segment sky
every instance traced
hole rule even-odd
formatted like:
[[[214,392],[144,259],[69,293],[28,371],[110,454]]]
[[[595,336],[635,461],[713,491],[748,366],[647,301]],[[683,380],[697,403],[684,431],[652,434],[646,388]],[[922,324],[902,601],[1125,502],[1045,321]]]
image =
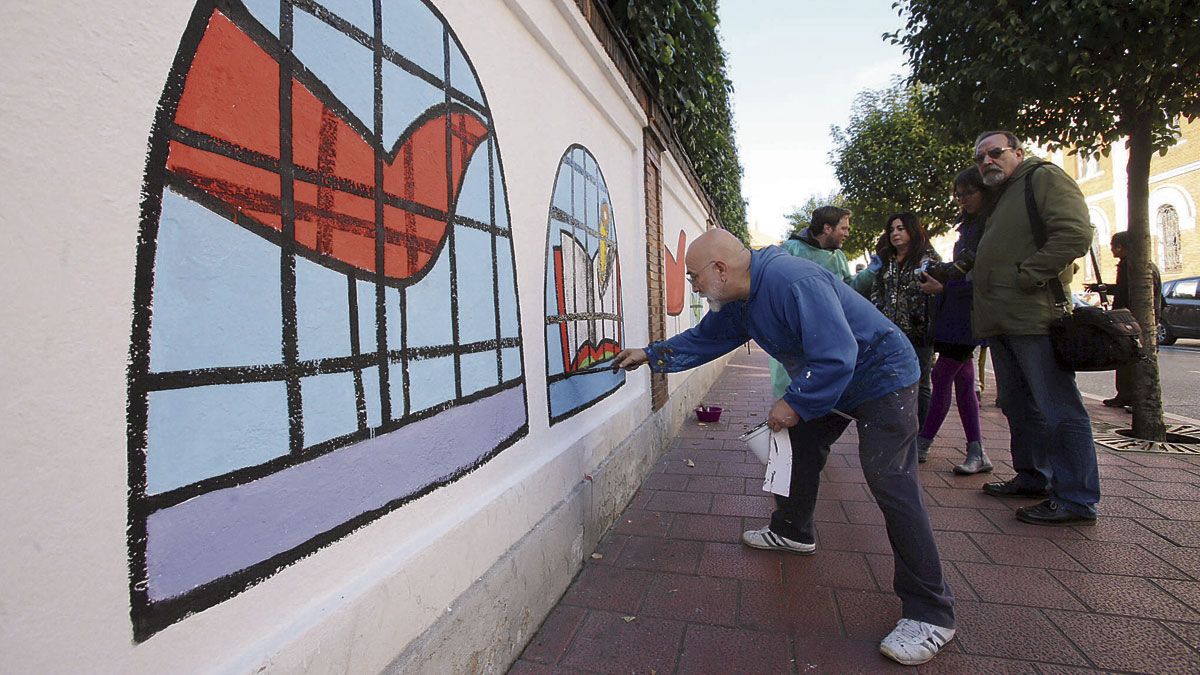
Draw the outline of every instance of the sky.
[[[827,194],[839,187],[828,156],[833,146],[829,127],[846,125],[855,95],[862,90],[883,88],[895,77],[909,73],[901,48],[880,38],[902,24],[890,0],[722,0],[719,7],[721,42],[728,53],[727,72],[734,85],[734,119],[740,158],[744,168],[743,195],[748,201],[748,224],[768,235],[780,236],[788,229],[783,215],[815,193]]]

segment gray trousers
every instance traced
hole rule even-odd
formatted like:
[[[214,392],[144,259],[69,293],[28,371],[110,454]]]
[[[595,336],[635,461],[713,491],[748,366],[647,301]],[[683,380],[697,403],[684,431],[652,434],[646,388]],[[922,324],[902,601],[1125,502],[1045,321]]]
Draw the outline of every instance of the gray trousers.
[[[917,471],[917,386],[912,385],[866,403],[847,413],[857,419],[860,458],[865,479],[884,517],[895,564],[894,589],[903,606],[902,616],[948,628],[955,627],[953,594],[944,578]],[[843,433],[850,421],[832,413],[824,417],[801,423],[790,429],[793,457],[790,497],[776,497],[777,507],[771,518],[770,531],[787,538],[806,543],[814,542],[813,515],[817,499],[820,477],[832,445]]]

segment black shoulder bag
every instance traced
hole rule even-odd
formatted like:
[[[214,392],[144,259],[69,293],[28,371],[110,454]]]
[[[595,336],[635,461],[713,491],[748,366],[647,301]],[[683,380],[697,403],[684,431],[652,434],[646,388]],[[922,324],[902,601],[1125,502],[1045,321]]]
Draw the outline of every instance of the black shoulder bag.
[[[1107,371],[1135,362],[1141,354],[1141,328],[1128,309],[1107,310],[1091,306],[1072,309],[1059,279],[1055,277],[1048,282],[1056,304],[1068,313],[1056,319],[1049,326],[1050,337],[1056,360],[1063,368],[1073,371]],[[1025,202],[1035,242],[1039,250],[1047,241],[1046,227],[1037,208],[1031,178],[1040,165],[1026,175],[1024,186]]]

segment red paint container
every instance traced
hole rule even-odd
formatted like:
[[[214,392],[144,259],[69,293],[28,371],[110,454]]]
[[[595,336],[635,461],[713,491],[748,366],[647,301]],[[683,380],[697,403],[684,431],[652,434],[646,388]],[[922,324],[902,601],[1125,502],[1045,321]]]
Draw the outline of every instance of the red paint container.
[[[695,408],[695,413],[699,422],[713,423],[718,422],[723,408],[716,406],[706,406],[702,405]]]

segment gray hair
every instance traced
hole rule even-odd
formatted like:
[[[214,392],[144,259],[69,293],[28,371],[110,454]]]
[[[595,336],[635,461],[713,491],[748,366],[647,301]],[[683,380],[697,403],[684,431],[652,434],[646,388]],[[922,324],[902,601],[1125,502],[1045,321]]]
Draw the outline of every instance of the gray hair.
[[[1016,149],[1023,149],[1022,143],[1015,134],[1006,130],[992,130],[983,132],[976,137],[974,144],[976,148],[986,138],[995,135],[1004,135],[1009,147]]]

